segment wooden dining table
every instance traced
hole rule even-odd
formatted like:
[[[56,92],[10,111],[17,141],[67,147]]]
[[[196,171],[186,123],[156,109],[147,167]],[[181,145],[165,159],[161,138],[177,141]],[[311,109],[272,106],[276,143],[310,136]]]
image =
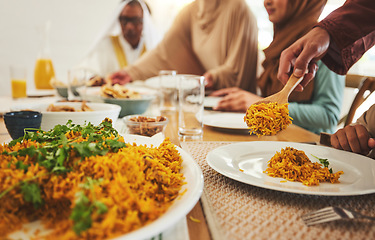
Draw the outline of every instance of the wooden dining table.
[[[371,194],[363,196],[343,197],[307,196],[302,194],[284,193],[252,186],[224,177],[207,166],[204,159],[210,151],[218,147],[240,142],[263,141],[276,141],[319,144],[319,136],[302,128],[292,124],[284,130],[273,136],[255,136],[243,131],[237,131],[212,127],[204,125],[202,139],[197,141],[180,141],[178,134],[178,113],[162,113],[170,119],[165,134],[173,143],[189,153],[202,169],[205,184],[202,196],[195,206],[186,216],[190,240],[253,239],[319,239],[323,238],[340,239],[375,239],[375,228],[368,223],[362,224],[347,223],[342,225],[334,224],[316,227],[306,227],[299,218],[300,214],[311,210],[329,205],[346,205],[355,208],[365,205],[373,206],[375,202],[375,196]],[[11,140],[4,124],[4,120],[0,116],[0,143],[5,143]],[[205,114],[213,114],[213,111],[205,111]]]

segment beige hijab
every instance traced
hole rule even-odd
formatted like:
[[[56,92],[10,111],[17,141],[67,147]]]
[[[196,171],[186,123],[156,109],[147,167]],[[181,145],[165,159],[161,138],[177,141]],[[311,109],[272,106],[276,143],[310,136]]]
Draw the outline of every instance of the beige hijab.
[[[265,55],[265,59],[263,63],[264,71],[258,80],[258,85],[260,88],[264,97],[271,95],[281,90],[283,86],[281,82],[277,79],[277,75],[279,64],[280,53],[305,34],[316,24],[321,13],[327,1],[328,0],[289,0],[285,20],[280,23],[274,25],[274,38],[271,44],[264,51]],[[289,99],[292,102],[305,102],[310,100],[312,96],[314,86],[313,81],[302,91],[304,92],[293,92]]]

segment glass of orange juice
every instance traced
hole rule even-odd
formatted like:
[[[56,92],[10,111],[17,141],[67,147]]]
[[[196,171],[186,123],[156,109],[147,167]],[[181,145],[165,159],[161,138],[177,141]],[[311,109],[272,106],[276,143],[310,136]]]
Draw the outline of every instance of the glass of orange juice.
[[[12,96],[14,99],[27,97],[26,91],[27,73],[26,68],[23,66],[10,66],[11,87],[12,91]]]

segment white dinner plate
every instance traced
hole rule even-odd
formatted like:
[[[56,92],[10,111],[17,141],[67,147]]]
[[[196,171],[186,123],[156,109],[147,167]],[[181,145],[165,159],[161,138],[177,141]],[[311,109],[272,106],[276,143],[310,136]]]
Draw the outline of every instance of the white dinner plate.
[[[369,194],[375,192],[375,162],[374,160],[364,156],[328,147],[322,146],[289,142],[256,141],[252,142],[244,142],[232,144],[217,148],[208,153],[206,161],[215,170],[223,175],[238,181],[255,186],[279,191],[311,195],[344,196]],[[286,181],[281,178],[273,178],[264,173],[267,167],[268,161],[275,155],[276,151],[280,152],[281,148],[292,147],[296,149],[304,151],[312,162],[317,162],[319,161],[310,154],[312,154],[320,158],[327,158],[330,164],[329,166],[334,172],[341,171],[345,172],[339,178],[340,183],[322,183],[318,186],[306,186],[299,182]]]
[[[245,122],[244,123],[244,118],[245,114],[243,113],[215,113],[213,114],[205,114],[203,119],[203,123],[208,126],[219,128],[228,129],[244,130],[248,130],[248,128]]]
[[[203,175],[199,166],[191,156],[187,152],[176,146],[183,160],[182,164],[182,168],[181,172],[184,174],[186,184],[183,185],[180,191],[183,194],[177,197],[174,202],[166,212],[155,221],[141,228],[116,238],[116,240],[123,240],[146,239],[151,238],[174,226],[179,221],[186,216],[199,200],[203,190]],[[40,220],[24,226],[29,230],[26,232],[22,230],[11,234],[10,233],[9,238],[14,239],[29,239],[35,231],[37,229],[45,230],[42,229]],[[135,142],[135,143],[149,146],[151,145],[158,146],[160,143],[160,138],[151,138],[135,135],[125,135],[125,142]],[[42,232],[37,235],[41,237]]]

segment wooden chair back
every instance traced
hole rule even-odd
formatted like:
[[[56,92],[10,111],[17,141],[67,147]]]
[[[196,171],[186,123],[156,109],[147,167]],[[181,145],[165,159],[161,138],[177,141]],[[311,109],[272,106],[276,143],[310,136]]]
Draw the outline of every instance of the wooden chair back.
[[[357,87],[354,85],[358,84],[357,89],[358,87],[358,91],[352,103],[348,113],[345,120],[344,126],[346,126],[352,123],[353,121],[354,116],[357,110],[361,105],[370,95],[375,89],[375,77],[370,77],[355,75],[348,75],[347,78],[346,82],[346,86],[351,87]]]

